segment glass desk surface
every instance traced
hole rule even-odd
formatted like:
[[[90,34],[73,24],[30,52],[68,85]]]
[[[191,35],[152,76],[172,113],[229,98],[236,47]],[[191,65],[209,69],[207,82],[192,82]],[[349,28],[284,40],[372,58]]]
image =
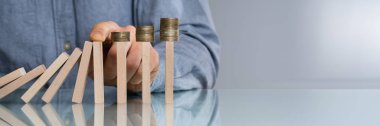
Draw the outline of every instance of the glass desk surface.
[[[175,92],[174,97],[174,105],[165,105],[165,93],[152,93],[152,104],[142,104],[140,94],[128,94],[128,99],[127,104],[116,104],[116,89],[110,88],[106,88],[105,93],[105,104],[94,104],[93,91],[88,89],[85,92],[85,96],[82,104],[77,104],[71,103],[72,93],[72,89],[60,89],[50,104],[44,104],[40,98],[43,94],[44,90],[40,91],[29,104],[25,104],[19,97],[26,91],[20,89],[0,100],[0,126],[7,125],[15,125],[19,126],[26,125],[96,125],[101,126],[126,125],[130,126],[151,125],[166,126],[166,121],[177,126],[252,126],[256,125],[261,126],[356,126],[378,126],[380,123],[380,90],[370,89],[359,89],[355,90],[347,89],[264,89],[240,90],[236,89],[226,90],[195,90]],[[165,114],[166,110],[170,112]]]

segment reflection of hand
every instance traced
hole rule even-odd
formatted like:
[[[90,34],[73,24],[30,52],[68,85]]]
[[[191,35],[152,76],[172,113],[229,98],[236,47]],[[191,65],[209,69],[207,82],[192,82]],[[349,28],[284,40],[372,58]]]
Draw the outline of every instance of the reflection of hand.
[[[130,38],[130,43],[127,43],[127,69],[128,73],[127,77],[128,83],[128,89],[135,92],[141,91],[142,83],[142,69],[141,60],[142,56],[141,51],[141,43],[136,43],[135,35],[136,31],[135,27],[131,26],[121,27],[113,21],[106,22],[101,22],[94,25],[92,30],[90,34],[90,41],[104,42],[103,46],[104,58],[104,80],[106,85],[115,86],[117,78],[116,57],[116,44],[112,44],[110,33],[115,31],[122,32],[130,32],[131,37]],[[150,45],[151,59],[150,58],[151,64],[150,62],[151,74],[151,80],[153,81],[156,76],[159,66],[159,56],[156,50]],[[89,76],[93,78],[93,68],[91,63],[89,70]]]

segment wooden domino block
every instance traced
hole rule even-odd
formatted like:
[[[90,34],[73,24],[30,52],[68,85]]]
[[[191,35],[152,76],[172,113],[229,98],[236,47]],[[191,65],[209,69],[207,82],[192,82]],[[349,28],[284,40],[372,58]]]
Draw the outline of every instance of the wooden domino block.
[[[83,109],[83,105],[81,104],[73,104],[72,107],[73,114],[75,122],[75,126],[86,126],[86,121],[85,114]]]
[[[165,82],[166,80],[165,87],[165,101],[168,105],[173,103],[173,92],[174,70],[174,41],[178,41],[179,33],[179,29],[178,31],[179,26],[179,22],[178,18],[161,18],[160,23],[160,40],[166,42],[165,57]]]
[[[75,86],[73,93],[72,102],[77,103],[82,103],[82,101],[85,89],[86,82],[88,71],[89,66],[91,57],[92,49],[92,43],[87,41],[86,41],[84,45],[83,51],[81,59],[77,76],[77,78]]]
[[[103,49],[102,42],[93,42],[93,55],[94,73],[94,97],[95,103],[104,103],[104,80],[103,63]]]
[[[129,32],[112,32],[111,34],[111,38],[113,42],[115,42],[117,50],[117,94],[117,103],[126,103],[127,101],[127,60],[126,55],[127,57],[127,49],[126,51],[127,42],[129,42],[130,34]]]
[[[143,103],[151,103],[151,80],[150,72],[151,74],[150,61],[150,43],[148,42],[142,42],[142,97]]]
[[[24,113],[29,119],[33,124],[33,125],[38,126],[46,126],[45,122],[42,119],[38,114],[34,107],[32,106],[34,105],[29,104],[25,104],[21,109]]]
[[[7,84],[12,81],[26,74],[25,70],[22,66],[22,68],[20,68],[16,70],[15,70],[12,72],[0,78],[0,87],[5,86],[3,85]]]
[[[2,88],[0,90],[0,99],[6,96],[19,88],[24,85],[28,82],[37,77],[41,75],[46,69],[44,65],[40,65],[29,72],[27,73],[23,76],[8,84]]]
[[[166,54],[165,65],[165,82],[166,80],[165,89],[165,102],[170,104],[173,103],[173,88],[174,74],[173,76],[174,70],[174,60],[173,62],[174,56],[174,43],[172,42],[167,42],[166,45],[166,49],[165,56]]]
[[[43,112],[47,118],[50,123],[50,125],[59,126],[65,126],[61,118],[58,114],[57,112],[51,104],[47,104],[43,106],[42,109]]]
[[[1,105],[0,106],[0,120],[3,120],[9,124],[13,126],[27,126],[27,124],[16,116],[15,114],[10,111],[5,107]]]
[[[141,51],[142,57],[142,99],[143,103],[151,103],[151,79],[150,75],[151,71],[150,64],[150,51],[151,43],[149,43],[154,41],[154,26],[148,25],[144,25],[146,26],[137,26],[136,29],[136,40],[142,44],[142,53]]]
[[[78,48],[76,48],[70,56],[66,62],[62,67],[60,71],[57,75],[53,81],[50,86],[42,97],[42,100],[47,103],[51,103],[50,102],[56,93],[62,85],[64,81],[68,75],[70,71],[71,71],[75,64],[78,60],[81,55],[82,51]]]
[[[26,103],[28,103],[37,93],[58,70],[61,66],[65,63],[69,56],[66,52],[62,52],[58,57],[48,68],[36,81],[22,96],[21,99]]]
[[[125,42],[118,42],[116,43],[117,49],[117,103],[126,103],[127,101],[127,57],[126,59],[127,52],[126,47],[127,43]]]

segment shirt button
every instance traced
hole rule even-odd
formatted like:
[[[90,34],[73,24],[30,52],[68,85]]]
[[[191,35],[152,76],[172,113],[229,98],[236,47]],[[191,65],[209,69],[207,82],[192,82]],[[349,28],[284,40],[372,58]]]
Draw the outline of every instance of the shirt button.
[[[69,41],[66,41],[64,44],[64,50],[67,51],[71,49],[71,46]]]

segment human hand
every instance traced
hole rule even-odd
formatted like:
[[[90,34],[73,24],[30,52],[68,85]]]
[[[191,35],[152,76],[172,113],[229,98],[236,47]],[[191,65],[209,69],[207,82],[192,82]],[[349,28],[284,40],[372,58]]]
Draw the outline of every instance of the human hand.
[[[92,30],[90,33],[90,40],[94,42],[103,42],[104,70],[104,79],[105,85],[112,86],[116,86],[117,75],[116,60],[117,55],[116,50],[116,44],[113,43],[111,39],[111,32],[130,32],[130,42],[128,42],[126,47],[127,51],[127,78],[128,82],[127,86],[129,91],[137,92],[141,91],[142,83],[142,67],[141,62],[142,56],[141,51],[142,47],[141,43],[137,42],[135,37],[136,31],[135,27],[131,26],[121,27],[116,23],[112,21],[108,21],[106,22],[100,22],[94,25]],[[151,81],[153,81],[157,74],[159,67],[159,56],[156,50],[150,45],[150,67]],[[93,78],[93,65],[91,62],[89,70],[89,76]]]

